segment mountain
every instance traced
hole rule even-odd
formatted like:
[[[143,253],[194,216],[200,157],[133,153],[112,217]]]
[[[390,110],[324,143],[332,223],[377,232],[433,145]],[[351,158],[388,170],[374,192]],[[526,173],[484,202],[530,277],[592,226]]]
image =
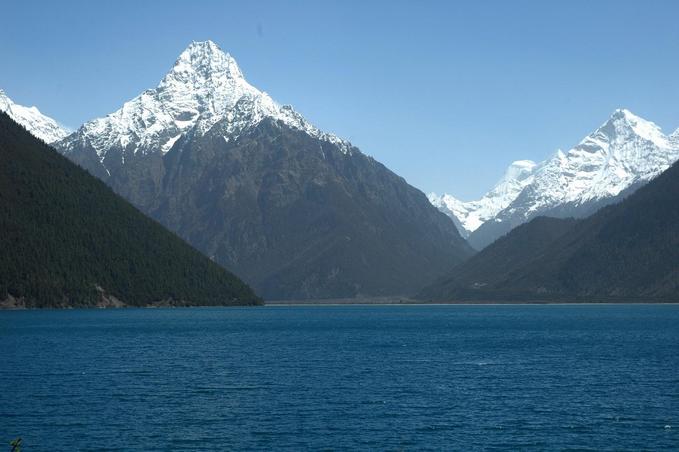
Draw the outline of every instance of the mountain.
[[[511,164],[500,181],[487,193],[479,200],[467,202],[461,201],[449,194],[439,195],[431,193],[427,196],[432,204],[455,220],[459,231],[464,238],[468,238],[470,234],[487,221],[492,219],[518,197],[522,190],[533,181],[533,173],[536,163],[529,160],[519,160]]]
[[[346,141],[317,129],[289,106],[281,106],[246,81],[235,60],[212,42],[194,42],[184,51],[156,88],[147,90],[110,115],[89,122],[55,145],[59,151],[109,184],[116,191],[203,252],[253,285],[259,293],[270,299],[326,298],[413,293],[473,253],[449,218],[437,211],[421,192]]]
[[[244,131],[256,125],[265,117],[274,118],[293,128],[300,129],[321,140],[334,143],[346,150],[351,146],[333,135],[323,133],[307,122],[289,106],[280,107],[265,93],[258,90],[246,81],[235,60],[210,41],[192,43],[179,57],[172,68],[155,89],[149,89],[125,104],[117,111],[103,118],[99,118],[86,123],[73,134],[58,144],[59,149],[65,154],[80,160],[84,159],[95,173],[110,175],[127,161],[146,154],[165,155],[180,138],[184,141],[202,136],[221,120],[228,120],[224,138],[233,141]]]
[[[464,211],[457,214],[472,227],[468,242],[477,249],[481,249],[519,225],[541,215],[563,218],[588,216],[602,207],[620,200],[668,168],[671,164],[679,159],[679,132],[666,137],[655,124],[639,117],[624,109],[619,109],[599,128],[566,153],[559,151],[549,159],[532,168],[523,180],[525,187],[518,183],[519,190],[511,192],[514,198],[500,210],[483,217],[479,215],[469,217],[477,222],[470,222]],[[448,208],[450,213],[455,214],[455,209]]]
[[[47,143],[52,143],[65,137],[69,134],[68,130],[61,126],[53,119],[42,114],[35,106],[31,107],[27,107],[14,103],[1,88],[0,90],[0,111],[5,113],[35,136]]]
[[[431,300],[493,300],[516,301],[540,300],[575,301],[679,301],[679,163],[675,163],[672,167],[619,203],[607,206],[588,218],[579,220],[538,217],[516,228],[452,271],[450,276],[423,290],[419,297]]]
[[[29,307],[65,307],[173,305],[237,305],[256,304],[261,301],[243,282],[208,259],[115,194],[103,183],[69,161],[29,133],[4,113],[0,113],[0,211],[0,306],[22,305]]]

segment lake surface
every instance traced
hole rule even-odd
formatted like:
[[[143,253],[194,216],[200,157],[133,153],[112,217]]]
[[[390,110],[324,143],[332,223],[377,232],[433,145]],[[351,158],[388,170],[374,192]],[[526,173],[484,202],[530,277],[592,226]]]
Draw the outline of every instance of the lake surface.
[[[0,312],[0,451],[15,437],[22,436],[25,451],[97,449],[104,450],[335,449],[447,450],[672,449],[679,449],[679,305],[354,306],[36,311]]]

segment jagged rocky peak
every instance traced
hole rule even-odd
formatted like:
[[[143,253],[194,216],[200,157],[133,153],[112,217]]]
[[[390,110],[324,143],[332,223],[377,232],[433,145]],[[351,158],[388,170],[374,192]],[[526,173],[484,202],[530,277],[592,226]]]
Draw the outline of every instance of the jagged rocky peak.
[[[17,104],[6,94],[4,90],[0,89],[0,110],[6,113],[15,121],[21,125],[36,137],[48,143],[52,143],[61,139],[68,135],[70,131],[57,123],[54,119],[43,114],[34,106],[28,107]]]
[[[205,41],[194,41],[180,54],[168,76],[173,75],[180,77],[183,75],[196,74],[200,75],[204,79],[211,79],[215,75],[223,75],[235,79],[242,79],[243,75],[234,58],[229,54],[224,52],[212,41],[209,40]]]
[[[227,142],[235,139],[245,130],[257,125],[262,119],[269,117],[306,132],[318,138],[338,144],[343,151],[348,152],[352,149],[350,143],[318,130],[290,107],[281,107],[268,95],[248,83],[234,58],[220,49],[213,41],[194,41],[181,53],[170,70],[154,89],[149,89],[126,103],[116,112],[86,123],[73,135],[59,144],[60,150],[67,155],[77,149],[92,147],[104,166],[114,160],[124,164],[126,155],[133,154],[167,153],[183,135],[202,136],[218,122],[224,123],[220,130]]]
[[[592,134],[585,138],[581,144],[590,141],[596,141],[602,137],[606,141],[619,141],[635,137],[647,140],[658,146],[664,147],[667,146],[667,138],[662,132],[659,126],[652,122],[644,119],[623,108],[620,108],[615,110],[608,120]]]
[[[548,180],[556,180],[553,176],[545,180],[538,178],[536,182],[541,183],[543,190],[548,189],[551,193],[550,199],[545,199],[545,205],[566,202],[579,204],[591,200],[615,196],[634,184],[647,181],[666,169],[679,157],[679,150],[657,125],[638,116],[625,109],[617,109],[604,124],[564,155],[556,157],[558,164],[547,162],[541,172],[558,171],[559,186],[551,186]]]
[[[247,82],[233,57],[223,51],[212,41],[192,42],[180,55],[171,69],[152,92],[173,117],[179,129],[184,129],[199,123],[201,131],[205,131],[237,105],[241,99],[245,99],[272,114],[278,109],[275,104],[266,94],[261,92]]]

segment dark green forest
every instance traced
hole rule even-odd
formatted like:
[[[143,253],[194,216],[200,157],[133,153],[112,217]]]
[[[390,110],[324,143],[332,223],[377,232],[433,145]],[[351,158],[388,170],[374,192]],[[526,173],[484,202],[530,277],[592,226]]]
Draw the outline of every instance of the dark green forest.
[[[94,306],[113,297],[126,305],[143,306],[160,303],[172,305],[250,305],[262,302],[245,283],[201,254],[115,194],[103,183],[34,137],[4,114],[0,114],[0,302],[11,296],[22,301],[28,307],[83,307]]]

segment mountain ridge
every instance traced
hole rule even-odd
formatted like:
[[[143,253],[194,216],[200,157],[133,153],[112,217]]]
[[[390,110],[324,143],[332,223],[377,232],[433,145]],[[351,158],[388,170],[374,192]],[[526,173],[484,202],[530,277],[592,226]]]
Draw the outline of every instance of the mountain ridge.
[[[558,151],[551,157],[535,166],[530,173],[530,180],[503,209],[496,212],[471,231],[467,239],[477,249],[481,249],[519,225],[539,215],[584,217],[604,206],[618,201],[659,174],[679,159],[679,132],[665,136],[657,125],[621,108],[614,111],[609,119],[567,152]],[[474,215],[483,204],[478,202],[462,203]],[[433,200],[440,207],[443,196]],[[445,213],[454,215],[454,209],[448,209]],[[471,215],[463,209],[457,209],[466,215]]]
[[[62,139],[67,136],[70,132],[55,120],[41,113],[36,106],[28,107],[16,103],[0,88],[0,111],[6,113],[14,120],[25,128],[33,135],[47,143],[53,143]]]

